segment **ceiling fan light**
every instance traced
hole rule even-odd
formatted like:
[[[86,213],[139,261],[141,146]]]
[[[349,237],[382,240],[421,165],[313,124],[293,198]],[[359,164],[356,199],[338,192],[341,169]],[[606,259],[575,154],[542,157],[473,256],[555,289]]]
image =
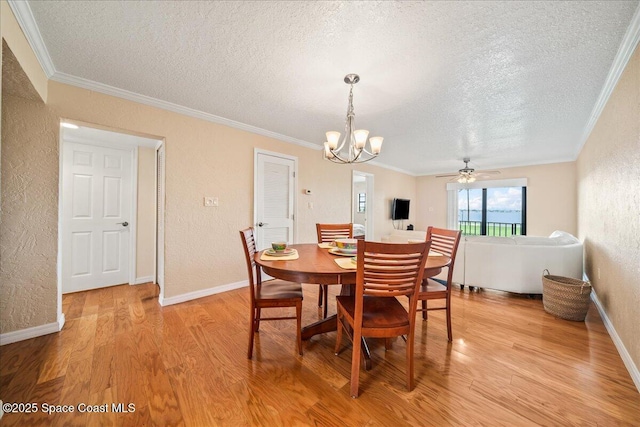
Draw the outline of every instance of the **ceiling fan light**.
[[[473,176],[469,176],[467,179],[467,182],[470,183],[477,181],[475,180],[477,179]]]

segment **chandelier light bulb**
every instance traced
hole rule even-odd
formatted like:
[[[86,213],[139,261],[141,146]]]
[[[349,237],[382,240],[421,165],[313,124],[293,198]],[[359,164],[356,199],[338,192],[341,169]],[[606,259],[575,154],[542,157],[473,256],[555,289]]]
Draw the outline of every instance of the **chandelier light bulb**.
[[[331,150],[329,142],[325,142],[324,145],[324,152],[325,156],[327,159],[331,159],[335,157]]]
[[[375,136],[377,137],[371,137],[369,140],[371,148],[372,153],[376,155],[380,153],[382,144],[384,138],[379,136]]]
[[[360,150],[364,148],[366,143],[366,142],[369,132],[368,130],[364,130],[360,129],[362,130],[357,130],[354,132],[355,140],[355,147]]]
[[[330,132],[326,132],[326,134],[328,145],[330,149],[334,150],[337,148],[340,136],[340,132],[334,131],[328,131]]]

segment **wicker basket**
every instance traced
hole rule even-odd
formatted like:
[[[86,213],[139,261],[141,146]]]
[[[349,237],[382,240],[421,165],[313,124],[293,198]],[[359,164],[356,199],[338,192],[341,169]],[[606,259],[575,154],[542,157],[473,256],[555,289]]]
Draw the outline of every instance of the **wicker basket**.
[[[576,279],[559,276],[550,275],[548,270],[544,270],[542,278],[543,290],[543,305],[546,312],[553,315],[567,320],[578,321],[584,321],[589,307],[590,301],[591,286],[589,282]]]

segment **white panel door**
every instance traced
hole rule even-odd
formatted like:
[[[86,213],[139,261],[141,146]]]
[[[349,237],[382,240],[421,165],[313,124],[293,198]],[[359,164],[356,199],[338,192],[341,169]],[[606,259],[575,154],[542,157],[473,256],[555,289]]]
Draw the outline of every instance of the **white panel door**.
[[[259,250],[269,247],[273,241],[285,241],[291,244],[294,243],[294,217],[295,175],[296,163],[295,159],[262,152],[258,152],[256,158],[255,201],[256,211],[255,220],[256,241]]]
[[[132,150],[122,150],[68,142],[63,142],[62,184],[62,287],[63,293],[73,292],[120,284],[129,282],[131,206],[132,200]]]

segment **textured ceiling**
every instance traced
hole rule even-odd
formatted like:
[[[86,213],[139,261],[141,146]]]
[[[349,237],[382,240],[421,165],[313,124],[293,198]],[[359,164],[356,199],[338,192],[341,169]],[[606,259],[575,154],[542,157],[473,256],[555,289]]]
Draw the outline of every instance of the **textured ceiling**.
[[[32,1],[28,2],[56,73],[78,77],[161,100],[321,146],[326,130],[343,130],[349,89],[342,79],[348,73],[358,73],[362,78],[353,91],[357,126],[386,137],[378,163],[416,174],[430,174],[455,171],[463,166],[461,158],[470,156],[474,167],[482,169],[575,160],[584,133],[617,52],[639,1],[537,2],[305,2],[58,1]]]

